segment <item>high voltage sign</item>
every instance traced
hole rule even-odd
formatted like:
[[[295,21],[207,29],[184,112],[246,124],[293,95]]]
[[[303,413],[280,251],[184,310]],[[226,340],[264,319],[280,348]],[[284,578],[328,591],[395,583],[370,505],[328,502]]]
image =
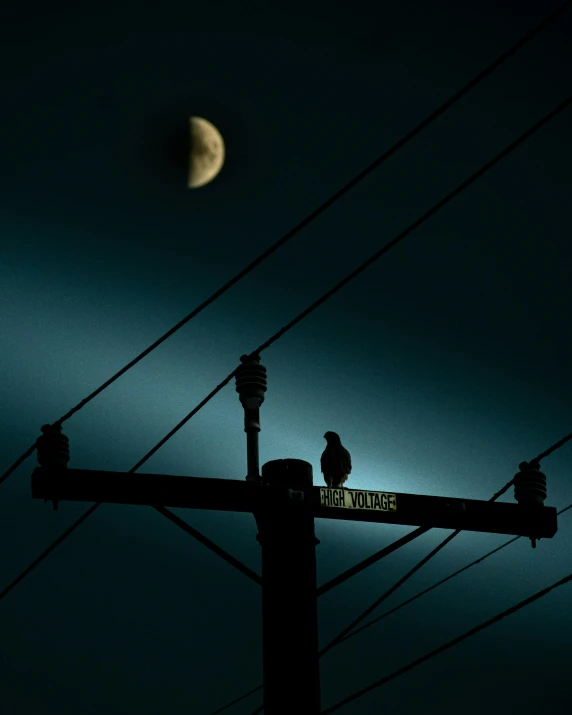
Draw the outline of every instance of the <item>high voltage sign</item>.
[[[382,511],[397,511],[397,499],[396,494],[373,491],[342,489],[320,488],[320,502],[321,506],[354,509]]]

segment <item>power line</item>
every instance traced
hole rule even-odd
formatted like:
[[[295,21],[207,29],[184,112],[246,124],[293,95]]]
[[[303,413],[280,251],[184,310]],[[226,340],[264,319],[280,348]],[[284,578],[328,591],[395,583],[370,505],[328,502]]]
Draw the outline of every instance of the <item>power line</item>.
[[[346,627],[319,652],[320,658],[333,647],[343,640],[356,626],[370,614],[384,601],[409,579],[423,566],[430,560],[463,530],[457,529],[449,535],[436,547],[426,556],[422,559],[370,606],[364,611]],[[492,496],[489,501],[493,502],[508,490],[515,480],[511,479],[508,483]]]
[[[545,457],[551,454],[562,446],[567,442],[572,439],[572,432],[554,444],[546,450],[537,456],[532,462],[538,462],[542,461]]]
[[[509,540],[500,546],[492,550],[441,580],[410,598],[402,602],[393,608],[349,633],[342,639],[339,642],[345,641],[404,607],[470,568],[482,562],[491,556],[522,537],[519,535]],[[572,503],[558,512],[558,516],[572,508]]]
[[[256,355],[274,343],[289,330],[372,264],[415,229],[438,211],[522,143],[572,103],[572,95],[569,95],[563,102],[537,122],[503,150],[490,160],[463,182],[381,249],[376,252],[316,301],[254,351],[250,355]],[[195,414],[205,405],[237,374],[237,367],[200,403],[129,471],[133,472],[137,469],[185,424]],[[572,434],[551,447],[549,451],[553,451],[571,438]],[[89,514],[85,513],[71,528],[70,534]],[[54,547],[53,544],[37,561],[41,561]],[[99,504],[90,508],[95,511]],[[511,483],[502,488],[507,489]]]
[[[249,357],[254,357],[269,347],[287,332],[375,262],[407,236],[473,183],[572,103],[572,95],[569,95],[566,99],[527,130],[438,202],[393,239],[372,255],[287,324],[280,329],[256,349],[250,353]],[[235,376],[239,368],[235,368],[219,385],[211,391],[207,397],[182,420],[146,455],[138,463],[137,468],[142,464],[206,404]],[[564,443],[567,439],[572,438],[572,434],[560,441]]]
[[[352,280],[368,268],[382,256],[456,197],[521,144],[552,119],[569,106],[572,101],[572,95],[569,95],[565,100],[494,157],[421,216],[382,248],[377,251],[322,296],[265,342],[251,355],[258,354],[269,347],[284,334],[326,301]]]
[[[0,601],[17,585],[37,566],[61,543],[84,521],[95,511],[99,504],[94,504],[65,531],[38,557],[15,579],[5,588],[0,593]]]
[[[572,101],[571,94],[565,100],[484,165],[458,186],[385,246],[374,254],[289,323],[276,333],[250,355],[257,354],[274,343],[290,329],[378,259],[416,228],[434,214],[527,139],[567,107]],[[133,472],[140,466],[172,436],[234,377],[236,369],[226,378],[165,437],[129,471]],[[11,584],[0,595],[0,599],[18,583],[95,510],[101,504],[96,504],[91,507],[61,536],[44,552]],[[570,434],[541,454],[549,454],[567,441],[572,438]],[[510,487],[510,483],[503,488]]]
[[[343,637],[337,637],[331,643],[329,647],[333,648],[383,619],[451,579],[475,565],[482,562],[490,556],[523,537],[516,536],[482,556],[412,597],[394,607],[380,616],[358,628],[356,628]],[[263,688],[263,684],[251,690],[219,709],[209,715],[216,715],[241,700]],[[380,601],[385,599],[385,597],[396,590],[407,578],[403,578],[394,585],[384,596]],[[490,501],[493,501],[504,493],[512,482],[510,482],[492,497]],[[437,547],[438,551],[457,533],[455,532]],[[572,508],[571,504],[557,512],[557,515],[561,515]],[[428,560],[427,556],[413,569],[416,570]],[[250,715],[255,715],[263,709],[262,705]],[[565,441],[561,440],[557,444],[561,447]],[[413,574],[410,571],[407,576]],[[429,556],[434,555],[433,551]]]
[[[546,16],[541,22],[498,57],[416,126],[373,162],[299,223],[273,244],[162,336],[104,383],[56,421],[60,425],[83,407],[131,368],[196,316],[259,265],[326,210],[345,194],[426,128],[471,90],[523,47],[549,24],[571,7],[572,0],[568,0]],[[35,449],[35,443],[0,477],[0,484],[8,478]]]
[[[261,577],[196,529],[169,510],[161,506],[152,507],[196,539],[255,582],[261,585],[262,581]],[[85,520],[102,504],[99,503],[94,504],[67,529],[15,579],[5,588],[0,593],[0,601],[38,565]]]
[[[331,589],[339,585],[363,570],[410,542],[418,538],[429,531],[431,527],[418,527],[404,536],[396,540],[345,571],[319,587],[316,592],[318,597],[322,595]]]
[[[154,506],[153,508],[196,539],[253,581],[259,585],[262,585],[262,578],[256,573],[200,532],[168,509],[161,506]]]
[[[211,715],[217,715],[230,707],[235,704],[241,701],[252,694],[260,690],[263,686],[261,685],[256,687],[239,697],[213,712]]]
[[[285,326],[272,336],[251,354],[258,354],[275,342],[290,329],[363,271],[430,217],[496,164],[569,105],[572,101],[572,94],[545,116],[458,186],[385,246],[374,254]],[[12,583],[0,595],[0,600],[89,516],[97,509],[100,504],[94,504]],[[133,472],[140,466],[172,436],[234,377],[236,369],[226,378],[165,437],[129,471]],[[549,454],[572,438],[572,432],[539,456],[541,457]],[[453,533],[437,550],[441,548],[457,533]],[[513,482],[509,482],[501,491],[506,490]],[[343,632],[336,637],[335,641],[347,633]],[[322,653],[333,646],[331,642]],[[438,551],[434,551],[426,559],[430,558]],[[28,453],[33,453],[33,447]],[[369,614],[369,609],[363,617]]]
[[[428,531],[429,527],[420,527],[376,553],[356,566],[349,569],[337,577],[329,581],[321,587],[317,588],[316,593],[317,597],[327,591],[343,582],[364,568],[376,562],[397,549],[422,535]],[[251,690],[215,711],[210,715],[216,715],[261,689],[264,686],[260,685]]]
[[[321,715],[328,715],[343,706],[355,700],[374,689],[407,672],[415,667],[468,638],[544,596],[554,589],[572,581],[572,573],[548,587],[527,598],[468,631],[427,654],[417,659],[411,663],[401,668],[347,697],[330,707],[323,710]]]
[[[295,318],[276,333],[251,354],[258,354],[278,340],[284,334],[372,264],[415,229],[424,222],[496,164],[569,105],[572,100],[572,94],[547,115],[477,171],[396,237],[373,255]],[[236,276],[150,347],[56,422],[60,424],[67,419],[165,340],[233,285],[299,230],[306,225],[407,141],[415,135],[411,133],[405,138],[359,175],[288,234]],[[569,7],[572,0],[568,0],[530,33],[482,73],[459,93],[417,128],[414,132],[419,131],[491,71],[518,49],[552,19]],[[0,600],[90,515],[101,504],[94,504],[11,584],[0,595]],[[142,464],[235,376],[236,369],[224,380],[182,421],[160,442],[130,471],[134,472]],[[0,483],[6,479],[35,449],[35,444],[0,478]],[[548,454],[572,437],[572,433],[544,454]],[[456,533],[449,537],[437,550],[443,547]]]
[[[320,651],[320,657],[340,642],[350,637],[380,619],[376,619],[356,630],[355,627],[370,614],[417,571],[430,560],[463,530],[458,529],[446,537],[443,541],[391,587],[369,607],[345,628]],[[568,441],[572,435],[568,435],[543,452],[541,456],[550,454]],[[511,479],[508,483],[497,492],[493,496],[489,501],[493,502],[506,492],[514,483],[514,479]],[[511,543],[520,537],[516,537],[505,544]],[[564,509],[562,511],[572,508],[572,504]],[[487,557],[483,557],[477,561],[481,561]],[[492,554],[500,549],[495,549]],[[540,461],[537,457],[534,461]]]
[[[446,537],[442,542],[400,579],[377,600],[345,628],[323,648],[319,652],[319,657],[321,657],[339,643],[365,618],[371,613],[385,600],[411,577],[418,570],[430,560],[454,538],[462,531],[459,529]]]

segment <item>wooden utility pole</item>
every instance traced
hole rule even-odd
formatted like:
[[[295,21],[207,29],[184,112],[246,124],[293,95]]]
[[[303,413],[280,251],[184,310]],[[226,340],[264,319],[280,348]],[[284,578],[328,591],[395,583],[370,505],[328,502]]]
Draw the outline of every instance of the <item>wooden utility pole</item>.
[[[320,679],[319,670],[316,565],[314,518],[311,510],[305,509],[303,501],[304,489],[312,489],[312,465],[300,460],[274,460],[264,465],[262,471],[263,483],[268,487],[273,486],[283,498],[277,498],[262,488],[260,508],[257,512],[262,558],[263,672],[265,713],[306,713],[310,715],[320,715]]]
[[[534,545],[538,538],[552,538],[557,530],[556,508],[543,506],[546,495],[546,480],[536,463],[522,463],[515,481],[516,504],[364,490],[322,488],[313,486],[312,465],[297,459],[274,460],[263,465],[261,477],[258,467],[259,408],[266,390],[266,371],[257,359],[244,358],[236,380],[241,401],[245,409],[245,430],[247,434],[247,476],[245,481],[150,474],[140,474],[66,468],[69,457],[68,441],[59,426],[42,428],[44,435],[37,441],[39,466],[32,474],[32,497],[52,501],[55,509],[60,501],[72,501],[153,506],[167,517],[166,507],[248,512],[255,516],[262,556],[263,671],[265,715],[284,715],[294,713],[320,715],[320,685],[318,651],[317,598],[325,589],[317,590],[314,518],[341,519],[528,536]],[[222,555],[222,550],[201,535],[202,542]],[[243,564],[241,570],[255,580],[260,579]],[[199,533],[184,525],[188,533]],[[227,555],[226,561],[240,563]]]

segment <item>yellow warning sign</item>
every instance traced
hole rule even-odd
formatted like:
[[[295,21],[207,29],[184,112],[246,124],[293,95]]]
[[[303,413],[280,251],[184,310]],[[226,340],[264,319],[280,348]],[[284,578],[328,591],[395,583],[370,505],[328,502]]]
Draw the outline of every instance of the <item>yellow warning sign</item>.
[[[355,490],[345,489],[320,488],[320,500],[321,506],[351,509],[361,509],[385,511],[397,511],[396,498],[396,494],[372,491]]]

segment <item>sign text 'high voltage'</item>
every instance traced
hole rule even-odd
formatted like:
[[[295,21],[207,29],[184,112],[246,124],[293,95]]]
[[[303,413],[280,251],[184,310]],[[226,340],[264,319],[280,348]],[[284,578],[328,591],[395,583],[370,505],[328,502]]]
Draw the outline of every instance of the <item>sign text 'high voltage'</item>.
[[[333,507],[349,509],[373,510],[384,511],[397,511],[396,500],[396,494],[389,493],[370,491],[329,488],[320,488],[320,504],[324,507]]]

